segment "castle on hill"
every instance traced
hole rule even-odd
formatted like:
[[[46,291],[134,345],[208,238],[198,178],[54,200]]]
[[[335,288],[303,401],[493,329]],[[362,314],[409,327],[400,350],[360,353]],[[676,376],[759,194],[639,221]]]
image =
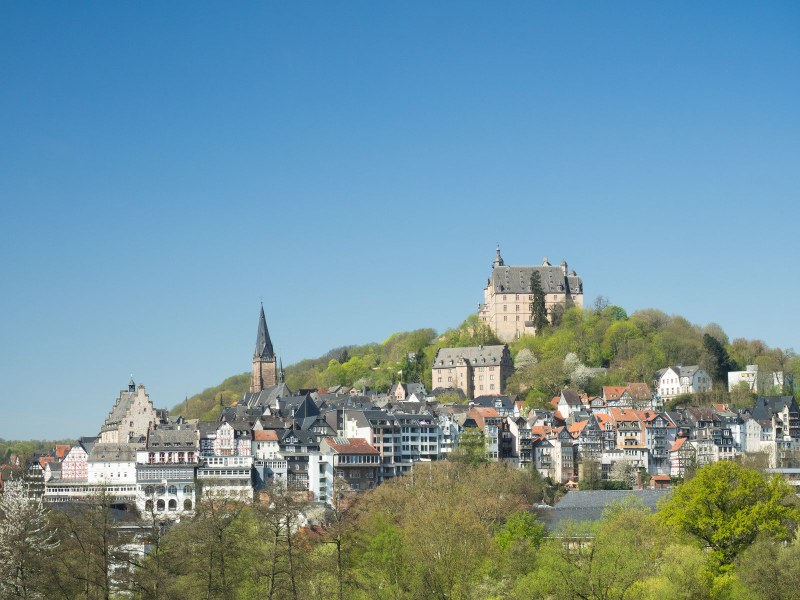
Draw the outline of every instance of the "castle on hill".
[[[498,338],[504,342],[510,342],[525,334],[536,334],[532,319],[533,300],[532,279],[534,272],[538,272],[545,301],[548,319],[552,322],[554,312],[573,306],[583,307],[583,288],[581,279],[574,270],[569,270],[566,261],[557,266],[552,266],[546,256],[540,266],[507,266],[502,258],[498,244],[495,258],[492,264],[492,271],[484,291],[484,302],[479,304],[478,315],[482,322],[487,323]]]

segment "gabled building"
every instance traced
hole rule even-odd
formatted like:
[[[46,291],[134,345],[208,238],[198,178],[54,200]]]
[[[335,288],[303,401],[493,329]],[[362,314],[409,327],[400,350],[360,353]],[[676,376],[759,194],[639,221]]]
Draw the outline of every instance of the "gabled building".
[[[482,346],[462,348],[440,348],[434,358],[432,368],[433,388],[454,387],[461,389],[467,398],[471,400],[476,396],[501,394],[504,392],[507,379],[513,374],[513,361],[506,345]]]
[[[712,387],[711,377],[697,365],[687,366],[676,365],[657,371],[655,379],[655,383],[659,396],[664,400],[669,400],[681,394],[691,394],[711,391]]]
[[[331,503],[335,500],[334,493],[349,491],[361,491],[374,488],[379,480],[379,471],[381,463],[380,453],[364,439],[356,438],[326,437],[320,441],[320,454],[329,459],[324,463],[326,466],[325,481],[328,485],[326,490],[321,489],[319,500]],[[336,487],[339,483],[343,484],[341,488]],[[323,496],[323,491],[328,493]]]
[[[569,421],[572,416],[585,410],[586,409],[578,392],[570,389],[563,389],[558,399],[556,409],[562,416],[565,420]]]
[[[800,453],[800,410],[796,401],[793,396],[767,397],[762,396],[757,399],[750,416],[762,426],[762,448],[771,454],[770,468],[781,468],[787,460],[793,459],[793,455]]]
[[[137,387],[132,378],[129,383],[127,391],[121,391],[119,396],[101,428],[99,443],[124,444],[144,437],[149,429],[159,422],[158,414],[145,390],[144,384]]]

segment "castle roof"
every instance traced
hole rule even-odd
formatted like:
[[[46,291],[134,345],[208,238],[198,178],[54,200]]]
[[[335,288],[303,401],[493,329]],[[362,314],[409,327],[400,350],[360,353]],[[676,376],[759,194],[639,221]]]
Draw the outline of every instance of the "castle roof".
[[[496,366],[501,364],[505,355],[508,355],[507,345],[481,346],[476,347],[454,348],[440,348],[435,355],[433,367],[437,367],[454,366],[463,362],[475,366]]]
[[[582,279],[576,275],[565,275],[561,266],[508,266],[502,264],[494,266],[489,283],[496,293],[518,293],[531,294],[531,282],[533,273],[538,272],[540,277],[542,290],[545,294],[572,292],[573,293],[582,293]]]

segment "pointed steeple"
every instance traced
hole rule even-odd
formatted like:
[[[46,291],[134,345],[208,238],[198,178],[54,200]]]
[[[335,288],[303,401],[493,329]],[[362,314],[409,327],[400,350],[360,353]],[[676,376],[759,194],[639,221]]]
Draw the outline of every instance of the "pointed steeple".
[[[282,357],[279,361],[278,382],[283,384],[284,380],[284,371],[282,365]]]
[[[263,306],[262,302],[260,313],[257,337],[254,357],[265,359],[274,359],[274,351],[267,327]]]
[[[495,258],[492,264],[493,268],[500,266],[504,266],[504,262],[500,252],[500,248],[499,243],[497,245]]]

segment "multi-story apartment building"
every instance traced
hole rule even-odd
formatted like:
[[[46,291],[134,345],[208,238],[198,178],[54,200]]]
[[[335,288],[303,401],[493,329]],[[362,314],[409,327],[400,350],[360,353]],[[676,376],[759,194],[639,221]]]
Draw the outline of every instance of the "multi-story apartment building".
[[[164,514],[168,516],[176,516],[180,513],[194,510],[197,502],[195,481],[197,468],[199,464],[199,434],[196,427],[186,424],[170,426],[163,426],[149,431],[145,447],[137,451],[136,477],[137,483],[137,507],[145,514]]]

